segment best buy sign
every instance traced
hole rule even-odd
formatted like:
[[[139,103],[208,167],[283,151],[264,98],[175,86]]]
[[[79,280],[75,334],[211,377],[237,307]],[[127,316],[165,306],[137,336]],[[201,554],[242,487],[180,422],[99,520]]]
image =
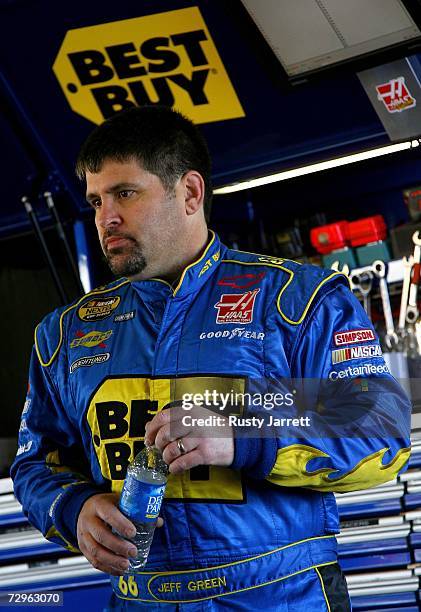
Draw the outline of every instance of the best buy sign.
[[[174,107],[197,123],[204,123],[240,117],[244,117],[244,112],[198,7],[183,9],[82,28],[68,31],[53,66],[54,72],[73,111],[97,124],[120,110],[134,105],[163,104]]]

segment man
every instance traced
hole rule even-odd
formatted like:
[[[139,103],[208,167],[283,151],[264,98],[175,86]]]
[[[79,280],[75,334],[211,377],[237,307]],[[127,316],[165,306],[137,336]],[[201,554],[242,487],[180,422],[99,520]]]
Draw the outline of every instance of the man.
[[[374,329],[341,274],[270,257],[228,250],[207,227],[211,198],[209,153],[197,128],[179,113],[160,106],[125,110],[96,128],[83,146],[76,166],[79,176],[86,179],[88,200],[93,208],[100,242],[116,281],[47,316],[36,330],[24,427],[20,433],[20,448],[12,469],[16,495],[30,520],[51,540],[83,554],[97,568],[111,575],[115,607],[154,610],[278,610],[350,610],[345,583],[337,562],[335,534],[339,529],[334,493],[377,485],[396,477],[409,458],[409,403],[385,366]],[[131,538],[135,527],[116,507],[128,464],[142,447],[143,439],[161,449],[171,472],[162,509],[163,526],[156,530],[145,572],[124,575],[135,547],[111,531]],[[336,380],[344,384],[340,394],[330,388]]]

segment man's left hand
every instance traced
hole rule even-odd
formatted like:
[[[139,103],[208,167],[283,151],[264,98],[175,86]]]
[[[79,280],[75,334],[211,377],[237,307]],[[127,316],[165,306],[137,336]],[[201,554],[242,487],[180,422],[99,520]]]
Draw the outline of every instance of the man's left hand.
[[[176,474],[200,465],[230,466],[234,458],[234,448],[233,431],[226,418],[219,415],[215,412],[199,406],[195,406],[187,412],[180,404],[176,404],[159,412],[146,424],[145,435],[145,445],[151,446],[155,445],[163,454],[163,459],[169,466],[170,473]],[[219,418],[219,425],[213,426],[196,425],[195,419],[203,419],[211,416]],[[186,422],[193,424],[183,424],[183,418],[187,416],[191,417]]]

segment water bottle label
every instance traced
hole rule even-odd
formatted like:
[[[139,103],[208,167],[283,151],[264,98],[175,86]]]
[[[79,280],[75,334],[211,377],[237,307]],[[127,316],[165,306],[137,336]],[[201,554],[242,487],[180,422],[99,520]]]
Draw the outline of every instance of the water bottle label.
[[[123,513],[130,518],[141,523],[155,521],[159,514],[165,490],[165,484],[156,485],[143,482],[128,476],[125,481],[120,500],[120,507]]]

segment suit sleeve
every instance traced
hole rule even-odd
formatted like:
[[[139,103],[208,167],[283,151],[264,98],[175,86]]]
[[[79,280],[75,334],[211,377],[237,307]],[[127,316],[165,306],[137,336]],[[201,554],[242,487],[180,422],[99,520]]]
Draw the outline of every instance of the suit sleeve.
[[[299,329],[291,355],[291,386],[296,394],[294,404],[281,410],[281,417],[301,419],[298,426],[268,428],[261,439],[236,439],[234,466],[244,468],[249,475],[281,486],[302,487],[321,491],[346,492],[377,486],[395,478],[405,467],[410,455],[410,426],[411,404],[402,388],[389,372],[372,325],[355,296],[345,286],[339,286],[324,295]]]
[[[11,476],[13,480],[15,496],[22,505],[24,513],[32,525],[41,531],[46,538],[74,552],[78,552],[76,530],[77,519],[83,503],[91,496],[103,491],[92,483],[89,469],[82,446],[79,432],[75,428],[61,402],[59,393],[53,382],[49,368],[41,366],[38,355],[34,348],[31,357],[28,392],[22,416],[18,439],[18,451],[11,468]]]

